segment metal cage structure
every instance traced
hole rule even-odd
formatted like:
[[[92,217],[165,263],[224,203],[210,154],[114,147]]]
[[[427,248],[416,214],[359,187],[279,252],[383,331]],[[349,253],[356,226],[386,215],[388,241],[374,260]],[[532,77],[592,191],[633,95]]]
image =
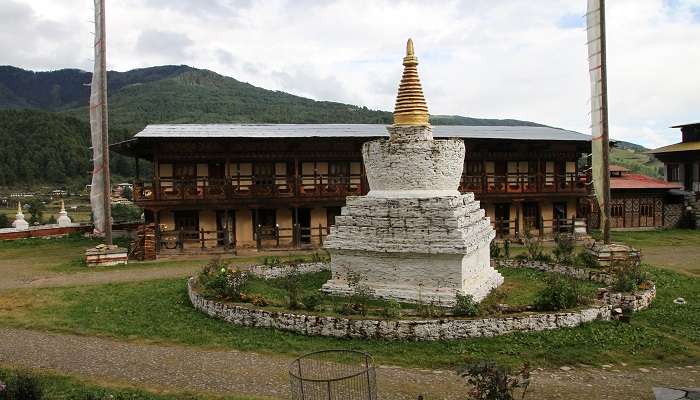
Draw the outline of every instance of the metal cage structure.
[[[291,400],[377,400],[376,372],[372,356],[366,353],[353,350],[335,349],[314,352],[303,355],[294,360],[289,367]]]

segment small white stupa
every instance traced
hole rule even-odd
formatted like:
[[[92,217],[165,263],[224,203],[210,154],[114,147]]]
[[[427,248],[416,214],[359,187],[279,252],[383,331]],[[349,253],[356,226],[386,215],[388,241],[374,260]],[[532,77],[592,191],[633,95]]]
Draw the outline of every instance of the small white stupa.
[[[65,209],[64,201],[62,199],[61,201],[61,209],[59,213],[59,216],[57,220],[59,227],[65,227],[72,226],[72,222],[70,218],[69,218]]]
[[[28,222],[24,220],[24,215],[22,212],[21,204],[22,203],[18,202],[16,218],[15,216],[15,222],[14,220],[11,226],[17,230],[26,230],[30,227],[29,226]]]

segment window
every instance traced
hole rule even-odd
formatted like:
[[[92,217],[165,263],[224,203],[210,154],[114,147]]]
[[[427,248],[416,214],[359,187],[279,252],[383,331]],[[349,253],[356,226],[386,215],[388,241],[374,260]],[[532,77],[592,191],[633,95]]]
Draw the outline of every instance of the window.
[[[680,168],[679,164],[668,164],[667,167],[667,181],[672,182],[679,182],[680,180]]]
[[[274,167],[274,163],[255,163],[253,167],[254,181],[254,185],[274,185],[274,175],[275,170]]]
[[[640,216],[645,217],[653,217],[654,213],[653,204],[641,204],[640,207],[639,212]]]
[[[255,221],[254,222],[255,226],[260,225],[264,227],[276,227],[276,209],[258,209],[254,214]]]
[[[612,218],[622,218],[624,215],[624,204],[611,204],[610,209],[610,214]]]
[[[349,182],[350,170],[350,163],[341,161],[339,162],[329,162],[329,183],[332,185],[344,185]]]
[[[469,176],[477,176],[482,174],[483,168],[483,163],[480,161],[465,161],[464,171],[464,175]]]
[[[174,211],[174,216],[175,230],[179,230],[183,231],[183,239],[199,239],[199,230],[198,211]]]
[[[526,230],[539,229],[539,219],[540,215],[539,204],[535,202],[523,202],[523,213],[525,224]]]
[[[173,167],[173,177],[177,179],[185,180],[194,179],[196,176],[196,164],[190,163],[176,163]]]

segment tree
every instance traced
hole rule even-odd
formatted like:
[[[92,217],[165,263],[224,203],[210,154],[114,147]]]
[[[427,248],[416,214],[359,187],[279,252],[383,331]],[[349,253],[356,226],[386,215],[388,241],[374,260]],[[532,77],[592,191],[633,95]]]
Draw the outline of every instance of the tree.
[[[136,206],[123,204],[117,204],[112,206],[112,217],[113,221],[127,221],[131,222],[140,220],[141,216],[143,212],[142,209]]]
[[[46,209],[46,205],[38,198],[34,198],[26,202],[26,205],[28,205],[31,216],[30,221],[29,219],[29,224],[32,225],[37,224],[35,223],[41,224],[43,219],[43,214]]]
[[[11,225],[10,218],[5,214],[0,213],[0,228],[7,228],[11,227]]]

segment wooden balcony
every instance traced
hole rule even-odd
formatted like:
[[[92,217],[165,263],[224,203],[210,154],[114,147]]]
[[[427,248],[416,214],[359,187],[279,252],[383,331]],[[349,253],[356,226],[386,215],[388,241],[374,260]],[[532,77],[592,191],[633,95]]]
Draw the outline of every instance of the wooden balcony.
[[[588,179],[585,173],[572,173],[559,174],[549,173],[532,174],[522,173],[511,173],[500,175],[490,173],[486,173],[478,175],[463,175],[459,190],[462,192],[473,192],[476,194],[502,194],[551,193],[586,193],[588,190],[587,185]]]
[[[362,173],[343,176],[335,176],[324,174],[310,174],[293,176],[282,175],[261,177],[252,175],[242,175],[226,178],[218,178],[200,177],[188,179],[160,178],[153,181],[143,181],[134,183],[134,200],[141,205],[153,204],[157,202],[175,203],[184,202],[243,202],[247,200],[278,199],[309,200],[321,200],[325,199],[342,200],[347,196],[367,194],[368,188]],[[503,175],[490,174],[472,175],[464,175],[459,188],[461,192],[473,192],[479,195],[491,194],[498,195],[521,194],[572,193],[587,194],[587,178],[585,174],[578,173],[556,174],[529,174],[511,173]]]
[[[199,177],[188,179],[160,178],[153,181],[143,181],[135,183],[133,192],[135,202],[142,204],[148,204],[152,202],[166,202],[199,201],[222,202],[251,199],[342,199],[350,195],[358,195],[366,193],[364,179],[361,174],[352,174],[344,176],[335,176],[324,174],[310,174],[293,176],[283,175],[269,176],[239,175],[227,178],[219,178]]]

